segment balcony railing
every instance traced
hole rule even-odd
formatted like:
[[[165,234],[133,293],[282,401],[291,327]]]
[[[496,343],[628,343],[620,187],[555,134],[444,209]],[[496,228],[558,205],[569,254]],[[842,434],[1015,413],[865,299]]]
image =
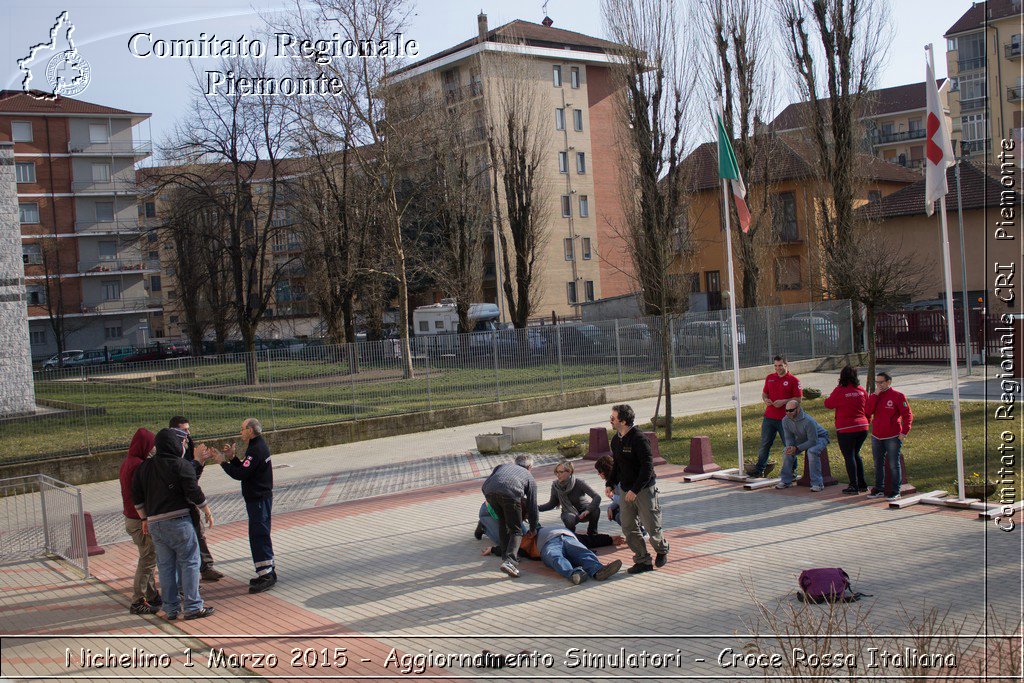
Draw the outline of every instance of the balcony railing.
[[[158,296],[123,298],[112,300],[83,300],[81,307],[82,314],[90,314],[132,312],[161,307],[162,302]]]
[[[103,143],[91,143],[69,144],[69,150],[71,154],[94,155],[116,155],[147,156],[152,153],[152,143],[148,140],[132,140],[130,141],[110,141]]]
[[[1007,59],[1017,59],[1021,58],[1022,52],[1022,47],[1021,43],[1012,43],[1004,45],[1004,54]]]
[[[158,260],[139,257],[135,258],[123,258],[84,260],[78,262],[78,272],[85,275],[99,275],[115,273],[156,271],[160,270]]]
[[[72,191],[77,193],[122,194],[138,194],[139,190],[135,181],[112,179],[104,181],[91,180],[75,181],[72,182]]]
[[[1022,99],[1022,92],[1024,92],[1024,85],[1019,85],[1015,86],[1011,86],[1007,88],[1007,100],[1010,102],[1020,102]]]
[[[984,140],[974,140],[970,141],[966,140],[961,140],[961,149],[963,153],[971,153],[982,152],[987,153],[990,149],[990,141],[986,139]]]
[[[127,219],[125,220],[103,221],[76,221],[75,226],[76,232],[81,233],[112,234],[123,233],[136,234],[140,232],[143,228],[139,220],[133,219]]]
[[[891,133],[887,133],[877,132],[872,135],[872,143],[878,145],[917,139],[921,139],[925,137],[925,129],[914,129],[916,130],[903,131]]]
[[[984,109],[987,104],[987,96],[984,95],[980,97],[961,99],[960,104],[961,111],[967,111],[980,109]]]
[[[980,57],[958,60],[958,71],[960,72],[983,69],[985,66],[985,56]]]
[[[302,251],[302,244],[298,242],[290,242],[288,243],[278,243],[272,244],[272,252],[276,254],[298,251]]]

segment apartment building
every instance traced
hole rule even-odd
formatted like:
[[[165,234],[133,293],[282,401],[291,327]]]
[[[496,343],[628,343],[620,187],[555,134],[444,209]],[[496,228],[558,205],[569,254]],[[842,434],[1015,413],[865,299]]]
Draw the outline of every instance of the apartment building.
[[[961,141],[960,149],[973,160],[986,159],[996,164],[1001,141],[1015,135],[1019,146],[1024,125],[1022,121],[1022,94],[1024,90],[1024,72],[1022,68],[1022,0],[989,0],[975,3],[946,31],[948,73],[952,83],[949,100],[953,139]]]
[[[21,91],[0,90],[0,140],[13,142],[32,354],[35,359],[52,355],[58,347],[55,328],[62,330],[65,348],[95,349],[140,345],[162,334],[161,308],[151,295],[161,287],[156,253],[143,236],[144,217],[139,217],[134,165],[151,154],[151,142],[138,138],[138,126],[150,116],[71,98],[37,99]]]
[[[926,82],[909,84],[873,90],[865,96],[865,111],[861,121],[864,128],[863,150],[888,162],[923,172],[925,155]],[[779,134],[799,139],[806,131],[811,104],[807,101],[789,104],[769,125],[769,129]],[[944,78],[937,80],[939,98],[944,110],[948,111],[949,81]],[[952,121],[947,117],[948,125]]]
[[[537,316],[578,316],[580,303],[635,291],[629,255],[622,242],[623,212],[621,202],[615,127],[619,125],[609,65],[615,43],[555,27],[549,17],[541,24],[517,20],[489,30],[486,15],[478,15],[478,36],[423,59],[399,72],[393,80],[412,82],[443,97],[452,106],[472,107],[470,133],[479,145],[480,164],[488,163],[484,130],[500,119],[498,89],[509,74],[493,68],[491,59],[511,51],[527,58],[527,70],[514,76],[523,79],[535,93],[545,130],[546,147],[538,185],[543,197],[547,235],[538,270],[541,280]],[[484,299],[500,304],[507,315],[499,285],[501,259],[495,257],[496,238],[485,250]],[[491,203],[491,193],[483,191],[480,200]]]

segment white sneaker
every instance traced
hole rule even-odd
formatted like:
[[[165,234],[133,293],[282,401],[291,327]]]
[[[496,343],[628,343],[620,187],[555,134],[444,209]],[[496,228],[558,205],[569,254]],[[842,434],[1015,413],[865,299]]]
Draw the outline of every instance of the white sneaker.
[[[506,561],[500,566],[500,570],[504,572],[513,578],[517,578],[520,574],[519,569],[515,565],[508,561]]]
[[[788,483],[778,482],[780,483],[776,484],[774,488],[779,489],[784,489],[788,488],[792,486],[792,483]]]
[[[894,501],[898,500],[902,497],[900,493],[896,493],[893,495],[888,497],[887,500],[891,502]]]
[[[810,491],[815,493],[823,491],[824,487],[822,486],[812,486],[811,488],[810,486]]]

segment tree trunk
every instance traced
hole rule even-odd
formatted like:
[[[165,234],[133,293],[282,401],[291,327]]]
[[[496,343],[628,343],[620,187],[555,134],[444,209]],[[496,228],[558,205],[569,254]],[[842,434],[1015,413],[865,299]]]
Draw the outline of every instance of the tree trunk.
[[[673,436],[673,428],[672,421],[673,417],[671,393],[671,357],[670,319],[663,306],[661,319],[662,373],[664,389],[665,405],[665,439],[670,440]],[[665,299],[663,294],[663,305]]]
[[[256,354],[255,337],[255,330],[246,320],[240,326],[240,332],[242,337],[244,352],[244,360],[246,376],[246,384],[253,386],[258,385],[259,381],[258,370],[258,362]]]
[[[876,343],[875,328],[876,312],[874,306],[866,305],[867,340],[868,344],[867,355],[867,366],[866,391],[870,394],[874,392],[875,388],[876,358]]]

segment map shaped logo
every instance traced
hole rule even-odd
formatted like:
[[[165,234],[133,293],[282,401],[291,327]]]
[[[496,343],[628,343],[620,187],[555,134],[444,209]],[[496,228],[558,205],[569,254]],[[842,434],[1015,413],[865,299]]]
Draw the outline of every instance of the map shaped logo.
[[[69,19],[67,11],[63,11],[56,19],[49,33],[49,40],[31,47],[27,56],[18,60],[18,67],[24,74],[22,81],[22,89],[31,96],[37,99],[53,100],[58,96],[74,96],[85,90],[91,79],[91,66],[77,51],[72,36],[75,28]],[[49,87],[43,87],[43,79]],[[38,76],[42,71],[42,79]]]

